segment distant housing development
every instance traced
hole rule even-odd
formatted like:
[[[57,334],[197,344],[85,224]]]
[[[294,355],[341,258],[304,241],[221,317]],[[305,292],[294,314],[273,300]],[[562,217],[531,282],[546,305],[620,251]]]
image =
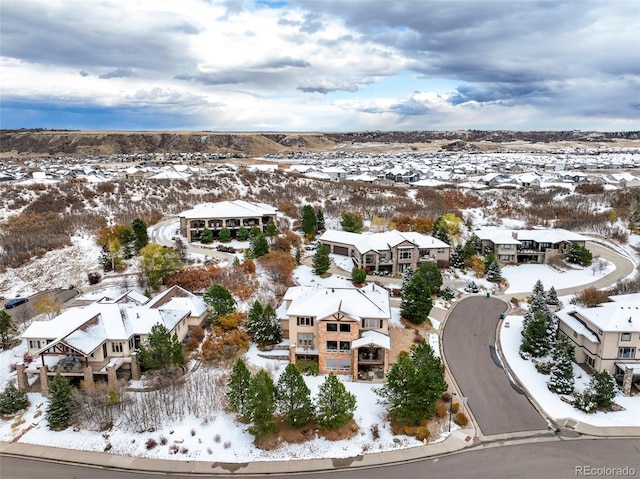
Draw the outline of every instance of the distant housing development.
[[[339,374],[350,374],[353,380],[382,380],[389,367],[389,355],[391,348],[388,323],[391,316],[388,291],[372,283],[363,288],[337,288],[298,286],[289,288],[284,297],[284,303],[278,310],[278,316],[281,322],[285,336],[289,337],[289,359],[293,363],[303,360],[317,362],[320,375],[332,372]]]
[[[496,228],[480,228],[474,232],[480,241],[481,254],[493,253],[500,264],[539,263],[545,263],[552,257],[564,253],[572,243],[576,243],[584,247],[588,238],[579,234],[562,229],[505,230]]]
[[[134,291],[129,291],[117,297],[104,297],[84,307],[71,308],[49,321],[37,321],[31,324],[20,337],[26,341],[28,355],[34,360],[30,364],[18,364],[18,385],[26,388],[28,374],[40,376],[42,394],[46,396],[48,378],[58,373],[70,377],[79,377],[88,382],[98,379],[107,380],[110,385],[115,385],[118,378],[140,379],[140,370],[135,353],[141,342],[145,341],[154,325],[162,324],[181,341],[185,336],[189,326],[202,325],[207,313],[207,307],[202,299],[175,285],[152,299]]]
[[[395,230],[379,233],[360,234],[334,230],[327,230],[319,238],[319,242],[329,248],[330,253],[349,257],[353,260],[356,267],[372,272],[387,273],[393,275],[400,274],[411,268],[415,270],[420,263],[427,262],[448,262],[450,257],[450,246],[442,241],[430,236],[412,232],[400,232]]]
[[[633,382],[640,382],[640,317],[640,298],[637,294],[610,298],[616,300],[591,308],[580,308],[572,307],[554,313],[559,320],[558,326],[559,332],[568,338],[575,346],[575,361],[591,371],[610,371],[622,385],[623,392],[629,396]]]
[[[218,237],[221,230],[226,227],[230,232],[232,237],[236,236],[238,229],[242,227],[249,229],[257,227],[264,231],[269,221],[276,220],[277,208],[264,203],[257,203],[240,200],[206,203],[198,205],[192,209],[179,213],[181,234],[190,242],[199,240],[203,230],[207,228],[213,232],[214,239]]]

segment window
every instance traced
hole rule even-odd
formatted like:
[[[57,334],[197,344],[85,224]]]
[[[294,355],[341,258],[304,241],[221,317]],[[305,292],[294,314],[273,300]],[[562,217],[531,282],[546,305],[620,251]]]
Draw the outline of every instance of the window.
[[[340,332],[350,332],[351,330],[351,326],[350,324],[346,324],[342,323],[339,328],[340,330]]]
[[[29,348],[32,349],[40,349],[40,341],[38,340],[29,340]]]
[[[631,333],[621,333],[621,341],[630,341],[631,339]]]
[[[399,253],[399,259],[411,259],[412,257],[412,251],[410,250],[400,250]]]
[[[618,350],[618,359],[634,359],[635,357],[635,352],[636,348],[634,347],[620,347]]]
[[[330,332],[337,332],[338,328],[338,327],[337,323],[327,323],[326,328],[327,331]]]
[[[123,352],[123,343],[121,342],[112,342],[112,352],[116,353],[120,353]]]
[[[586,364],[592,368],[595,369],[595,359],[587,355],[586,354],[585,360]]]
[[[514,245],[508,244],[504,244],[506,245],[502,245],[501,249],[506,250],[512,250]]]
[[[445,253],[445,249],[443,248],[438,248],[437,251],[438,254],[442,254]]]
[[[300,326],[313,326],[314,322],[312,317],[297,317],[297,325]]]
[[[326,344],[326,350],[330,352],[337,352],[338,350],[338,342],[336,341],[327,341]]]
[[[364,319],[364,328],[381,328],[382,326],[382,321],[377,319]]]
[[[129,339],[128,344],[130,350],[134,349],[134,341],[133,337]]]
[[[510,261],[511,257],[508,255],[500,255],[499,258],[499,260],[504,262],[509,261]]]
[[[334,371],[338,369],[338,360],[336,359],[327,358],[326,361],[326,366],[327,370],[332,371]]]
[[[349,352],[350,350],[350,345],[351,345],[350,341],[340,341],[340,345],[339,343],[340,348],[340,352]]]
[[[350,371],[351,368],[350,361],[349,359],[339,359],[338,362],[338,367],[340,371]]]
[[[313,334],[311,333],[299,333],[298,336],[298,347],[300,347],[308,349],[313,349]]]

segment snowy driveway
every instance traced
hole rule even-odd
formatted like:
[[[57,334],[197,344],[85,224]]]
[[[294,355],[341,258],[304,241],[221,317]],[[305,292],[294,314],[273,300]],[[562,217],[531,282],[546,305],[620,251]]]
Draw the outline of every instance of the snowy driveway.
[[[483,436],[526,431],[547,430],[547,423],[530,402],[525,394],[509,380],[507,373],[503,370],[495,353],[496,329],[500,313],[506,312],[507,306],[502,300],[480,296],[473,296],[461,300],[451,311],[446,321],[442,339],[444,353],[450,372],[456,380],[462,395],[468,398],[467,405],[471,410]]]

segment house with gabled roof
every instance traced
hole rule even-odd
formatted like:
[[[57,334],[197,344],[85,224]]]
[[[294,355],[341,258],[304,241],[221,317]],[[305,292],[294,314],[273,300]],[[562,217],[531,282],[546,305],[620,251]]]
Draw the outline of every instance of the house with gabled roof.
[[[327,230],[317,239],[320,243],[327,246],[331,254],[350,257],[356,267],[372,272],[395,275],[404,273],[409,268],[416,269],[418,265],[424,262],[443,262],[448,263],[450,256],[450,245],[434,237],[414,232],[400,232],[395,230],[379,233],[365,233],[361,234],[335,230]]]
[[[558,319],[558,330],[560,335],[565,335],[575,348],[574,353],[575,361],[589,371],[609,371],[620,383],[625,394],[630,395],[634,383],[636,386],[636,393],[640,393],[640,299],[637,294],[630,298],[625,296],[611,297],[613,302],[604,303],[592,308],[572,307],[557,311],[555,315]]]
[[[388,291],[372,283],[362,288],[351,287],[343,288],[333,288],[318,286],[300,286],[289,288],[285,294],[282,305],[277,312],[283,328],[284,335],[289,338],[289,358],[292,363],[303,360],[317,362],[320,373],[350,374],[353,380],[382,380],[389,367],[389,355],[391,348],[391,341],[389,333],[389,321],[391,314]]]
[[[131,291],[112,298],[106,296],[88,305],[69,309],[49,321],[34,321],[21,336],[27,347],[27,355],[33,359],[32,363],[18,365],[18,382],[20,387],[27,387],[27,375],[39,375],[42,393],[46,396],[48,377],[59,373],[64,376],[79,377],[86,381],[104,379],[114,385],[118,378],[128,378],[139,379],[140,374],[136,353],[141,343],[145,341],[154,325],[161,324],[181,341],[188,331],[188,321],[199,309],[191,310],[186,297],[179,290],[171,289],[169,295],[165,294],[150,301],[143,295]]]

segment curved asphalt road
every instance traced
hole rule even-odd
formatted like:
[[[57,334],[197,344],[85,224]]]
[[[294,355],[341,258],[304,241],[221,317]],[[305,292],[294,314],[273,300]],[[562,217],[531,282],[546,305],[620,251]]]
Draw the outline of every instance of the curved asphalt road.
[[[464,478],[485,479],[508,478],[549,478],[558,479],[579,477],[585,475],[601,477],[612,477],[604,472],[597,474],[597,468],[635,468],[635,473],[627,472],[627,476],[638,477],[640,473],[640,439],[582,440],[555,440],[533,443],[472,449],[441,457],[358,469],[345,469],[298,474],[267,474],[274,479],[301,479],[316,476],[325,479],[355,479],[424,478],[455,479]],[[114,479],[160,477],[188,478],[199,477],[248,477],[240,470],[227,476],[207,474],[200,468],[197,476],[173,472],[177,470],[185,471],[183,462],[175,461],[176,468],[169,467],[164,472],[136,471],[52,462],[44,460],[7,456],[0,456],[0,474],[3,479],[65,479],[72,478],[95,479]]]
[[[548,425],[518,386],[512,383],[507,374],[501,367],[495,351],[496,339],[496,328],[499,321],[499,315],[507,310],[507,306],[503,301],[483,296],[472,296],[463,299],[451,310],[445,324],[442,338],[444,354],[451,374],[455,379],[460,391],[467,399],[467,403],[484,437],[499,434],[548,429]]]

